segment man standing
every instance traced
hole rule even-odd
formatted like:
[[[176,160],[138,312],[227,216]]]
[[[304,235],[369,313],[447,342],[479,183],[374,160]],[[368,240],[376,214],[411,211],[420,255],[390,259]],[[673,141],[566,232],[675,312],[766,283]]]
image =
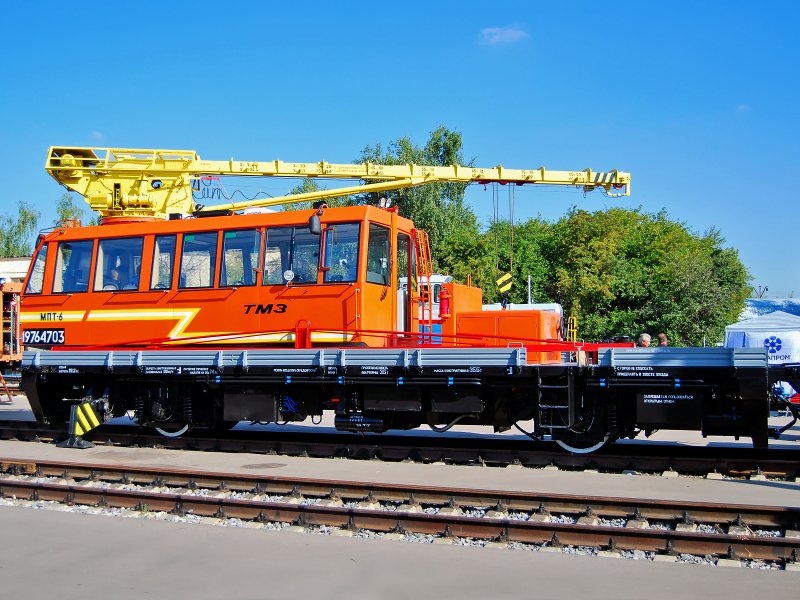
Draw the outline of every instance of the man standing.
[[[651,343],[651,336],[647,333],[642,333],[639,337],[638,342],[638,346],[641,347],[649,347]]]

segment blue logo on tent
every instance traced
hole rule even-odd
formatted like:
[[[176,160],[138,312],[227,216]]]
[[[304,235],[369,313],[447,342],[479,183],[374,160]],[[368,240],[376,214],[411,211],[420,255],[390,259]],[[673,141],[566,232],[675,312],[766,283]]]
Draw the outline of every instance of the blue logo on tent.
[[[782,344],[781,339],[775,336],[771,336],[764,340],[764,345],[770,354],[774,354],[781,350]]]

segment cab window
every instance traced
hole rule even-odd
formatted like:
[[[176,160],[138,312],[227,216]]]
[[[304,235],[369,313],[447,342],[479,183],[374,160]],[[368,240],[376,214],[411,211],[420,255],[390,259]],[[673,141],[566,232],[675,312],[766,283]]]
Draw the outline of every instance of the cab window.
[[[213,287],[216,262],[218,232],[213,232],[188,234],[183,235],[179,288],[184,289]]]
[[[223,233],[223,249],[220,282],[220,286],[253,286],[256,282],[255,272],[258,268],[258,264],[261,238],[258,230],[251,230],[227,231]]]
[[[411,281],[411,265],[410,254],[412,247],[410,235],[398,233],[396,241],[397,249],[398,289],[402,290],[402,300],[399,304],[400,318],[397,320],[402,322],[404,331],[411,331],[412,327],[411,317],[412,313],[410,302],[412,297],[409,291],[409,281]]]
[[[410,270],[411,261],[409,260],[411,248],[411,240],[409,235],[400,233],[397,237],[397,253],[398,275],[399,278],[405,278],[405,283],[401,283],[399,287],[403,289],[407,289],[407,283],[411,275]]]
[[[383,285],[389,285],[390,281],[390,258],[391,246],[390,229],[372,223],[370,224],[367,255],[367,274],[366,281]]]
[[[94,240],[85,240],[83,241],[59,242],[56,253],[56,265],[53,284],[53,293],[78,293],[88,291],[92,255]]]
[[[289,275],[293,284],[303,284],[316,283],[319,269],[319,257],[320,237],[309,232],[307,227],[280,227],[267,229],[265,249],[263,281],[264,285],[273,285],[284,284],[287,280],[284,275]]]
[[[139,286],[139,277],[141,270],[143,236],[133,238],[103,239],[99,241],[95,268],[94,291],[124,291],[137,290]]]
[[[44,273],[48,244],[43,244],[34,260],[29,279],[28,280],[25,291],[26,294],[39,294],[42,292],[44,277]]]
[[[150,286],[152,290],[161,289],[172,289],[173,270],[176,247],[176,235],[160,235],[155,238]]]
[[[339,223],[327,226],[325,230],[325,265],[324,282],[355,282],[357,278],[357,273],[359,249],[360,223]]]

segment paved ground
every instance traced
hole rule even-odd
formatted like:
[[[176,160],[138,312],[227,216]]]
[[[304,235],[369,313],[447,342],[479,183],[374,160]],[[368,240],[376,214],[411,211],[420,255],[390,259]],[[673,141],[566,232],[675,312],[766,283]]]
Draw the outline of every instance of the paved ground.
[[[800,573],[658,563],[504,550],[426,545],[270,531],[168,523],[26,509],[15,507],[0,507],[0,583],[3,597],[77,599],[113,597],[117,600],[151,598],[224,599],[331,598],[365,599],[478,598],[564,598],[673,600],[677,598],[780,599],[797,597]]]

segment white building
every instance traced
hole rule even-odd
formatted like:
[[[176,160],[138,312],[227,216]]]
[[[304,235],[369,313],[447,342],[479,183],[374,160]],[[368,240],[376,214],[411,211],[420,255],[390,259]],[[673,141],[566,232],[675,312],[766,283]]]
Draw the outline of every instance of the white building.
[[[22,283],[27,273],[30,263],[31,257],[19,257],[17,258],[0,258],[0,279],[4,278],[8,281]]]

